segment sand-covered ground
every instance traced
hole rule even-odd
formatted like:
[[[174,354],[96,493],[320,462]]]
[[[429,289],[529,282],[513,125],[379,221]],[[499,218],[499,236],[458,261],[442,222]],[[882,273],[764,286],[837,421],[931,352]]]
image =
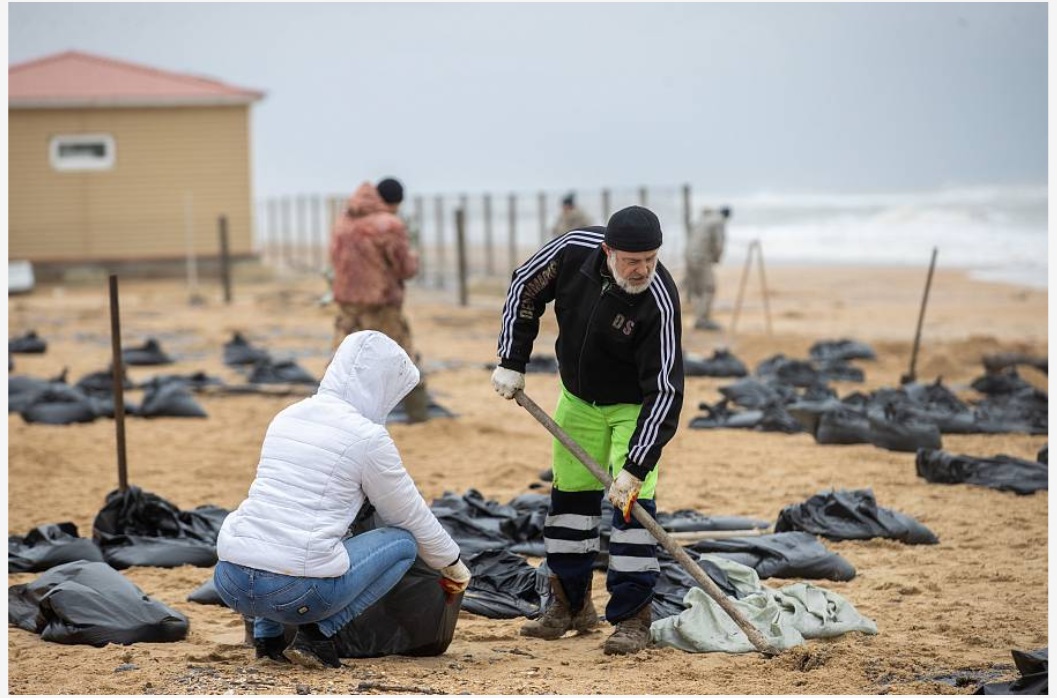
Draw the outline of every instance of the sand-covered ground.
[[[441,657],[346,660],[343,670],[321,672],[254,662],[238,616],[225,608],[188,603],[185,597],[212,573],[208,568],[133,568],[123,573],[145,592],[190,617],[190,635],[181,643],[99,647],[54,645],[18,628],[8,630],[8,690],[16,694],[266,693],[713,694],[971,693],[977,678],[1014,679],[1010,650],[1047,647],[1048,494],[1021,497],[981,487],[931,485],[916,476],[913,456],[867,446],[818,446],[810,436],[685,429],[701,400],[714,401],[729,379],[689,378],[681,429],[664,454],[658,500],[661,510],[692,508],[706,513],[774,519],[781,508],[829,488],[873,488],[879,504],[915,517],[940,536],[939,546],[909,546],[887,540],[825,543],[859,571],[852,582],[816,582],[842,595],[878,624],[879,634],[810,642],[771,660],[758,655],[692,654],[657,647],[630,657],[606,657],[600,648],[608,631],[548,642],[518,636],[519,620],[490,620],[463,612],[448,652]],[[549,461],[550,437],[523,409],[494,395],[485,364],[493,360],[504,281],[475,282],[468,307],[457,306],[453,289],[412,288],[408,314],[435,399],[458,414],[458,418],[390,429],[426,501],[450,490],[461,494],[471,487],[502,503],[526,491]],[[865,363],[866,384],[835,383],[840,393],[896,385],[907,367],[924,277],[923,269],[770,267],[772,334],[768,335],[757,281],[751,278],[735,337],[686,330],[684,349],[705,356],[723,341],[750,367],[778,352],[801,359],[815,340],[849,338],[869,342],[881,358]],[[295,356],[302,366],[320,375],[329,357],[332,310],[315,303],[324,288],[320,278],[256,279],[238,276],[232,305],[221,303],[219,288],[203,283],[204,305],[192,306],[181,282],[121,282],[122,327],[126,347],[153,336],[181,360],[173,366],[130,368],[136,382],[155,374],[203,370],[236,383],[246,380],[221,362],[221,347],[236,329],[277,355]],[[199,396],[209,419],[127,419],[129,481],[187,510],[206,503],[235,508],[253,477],[262,437],[270,418],[295,397]],[[62,427],[30,425],[9,414],[8,528],[15,535],[43,523],[73,521],[84,536],[117,480],[114,421]],[[972,281],[959,271],[940,269],[934,278],[918,366],[922,381],[940,377],[964,398],[977,397],[967,385],[982,372],[981,355],[1005,349],[1047,355],[1047,292]],[[91,284],[40,287],[31,294],[9,298],[9,334],[35,329],[50,343],[45,355],[15,355],[15,373],[48,378],[67,366],[71,382],[110,365],[109,323],[105,278]],[[1021,435],[943,436],[945,450],[982,456],[1003,453],[1032,460],[1047,437]],[[729,326],[740,270],[720,269],[719,322]],[[547,408],[556,400],[556,376],[532,374],[526,392]],[[554,324],[549,311],[536,350],[553,354]],[[602,608],[606,598],[602,574],[596,572],[595,601]],[[1026,367],[1021,375],[1045,389],[1045,375]],[[8,585],[31,581],[37,575],[15,574]],[[770,579],[771,587],[796,581]]]

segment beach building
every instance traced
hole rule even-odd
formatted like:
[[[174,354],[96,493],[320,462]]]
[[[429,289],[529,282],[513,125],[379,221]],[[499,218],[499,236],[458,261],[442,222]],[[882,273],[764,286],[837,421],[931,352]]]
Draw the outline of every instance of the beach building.
[[[214,264],[219,257],[218,219],[226,216],[230,255],[235,259],[253,256],[250,121],[250,107],[264,96],[260,91],[232,86],[211,78],[166,71],[71,50],[9,67],[9,259],[28,259],[39,270],[58,270],[84,264],[153,273],[162,268],[180,269],[188,257]]]

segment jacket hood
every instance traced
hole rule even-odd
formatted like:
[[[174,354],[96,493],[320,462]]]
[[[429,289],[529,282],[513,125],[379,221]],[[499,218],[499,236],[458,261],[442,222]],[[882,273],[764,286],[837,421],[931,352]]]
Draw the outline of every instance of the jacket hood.
[[[376,186],[370,182],[363,182],[358,188],[349,198],[347,202],[347,211],[350,215],[357,216],[363,216],[373,213],[390,211],[388,207],[378,192]]]
[[[377,424],[384,424],[387,416],[393,409],[418,383],[420,378],[419,371],[405,351],[393,340],[381,332],[369,330],[352,333],[342,341],[324,375],[318,393],[335,396],[348,403],[363,416]]]

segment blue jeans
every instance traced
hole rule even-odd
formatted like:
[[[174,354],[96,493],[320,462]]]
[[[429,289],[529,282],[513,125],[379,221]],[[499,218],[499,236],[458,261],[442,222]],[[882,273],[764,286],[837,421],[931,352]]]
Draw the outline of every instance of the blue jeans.
[[[254,618],[254,638],[276,637],[283,634],[283,624],[300,625],[316,622],[324,635],[330,637],[392,589],[414,563],[418,546],[409,531],[393,527],[384,527],[362,533],[343,541],[350,560],[350,568],[342,576],[329,578],[297,577],[274,573],[223,561],[218,562],[214,572],[214,582],[219,595],[226,605],[245,616]]]

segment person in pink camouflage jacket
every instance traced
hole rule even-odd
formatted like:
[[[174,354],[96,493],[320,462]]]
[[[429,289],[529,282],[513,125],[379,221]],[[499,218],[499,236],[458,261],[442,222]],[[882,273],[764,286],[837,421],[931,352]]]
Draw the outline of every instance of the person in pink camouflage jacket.
[[[403,198],[403,188],[399,181],[388,177],[375,185],[366,181],[350,196],[344,213],[335,223],[330,243],[330,256],[333,269],[333,297],[339,309],[335,324],[334,348],[338,346],[347,335],[361,330],[378,330],[393,339],[418,363],[419,359],[414,350],[409,326],[403,311],[405,281],[415,276],[418,270],[418,256],[411,247],[406,225],[397,213]],[[424,380],[403,399],[409,423],[427,420],[428,399]]]

